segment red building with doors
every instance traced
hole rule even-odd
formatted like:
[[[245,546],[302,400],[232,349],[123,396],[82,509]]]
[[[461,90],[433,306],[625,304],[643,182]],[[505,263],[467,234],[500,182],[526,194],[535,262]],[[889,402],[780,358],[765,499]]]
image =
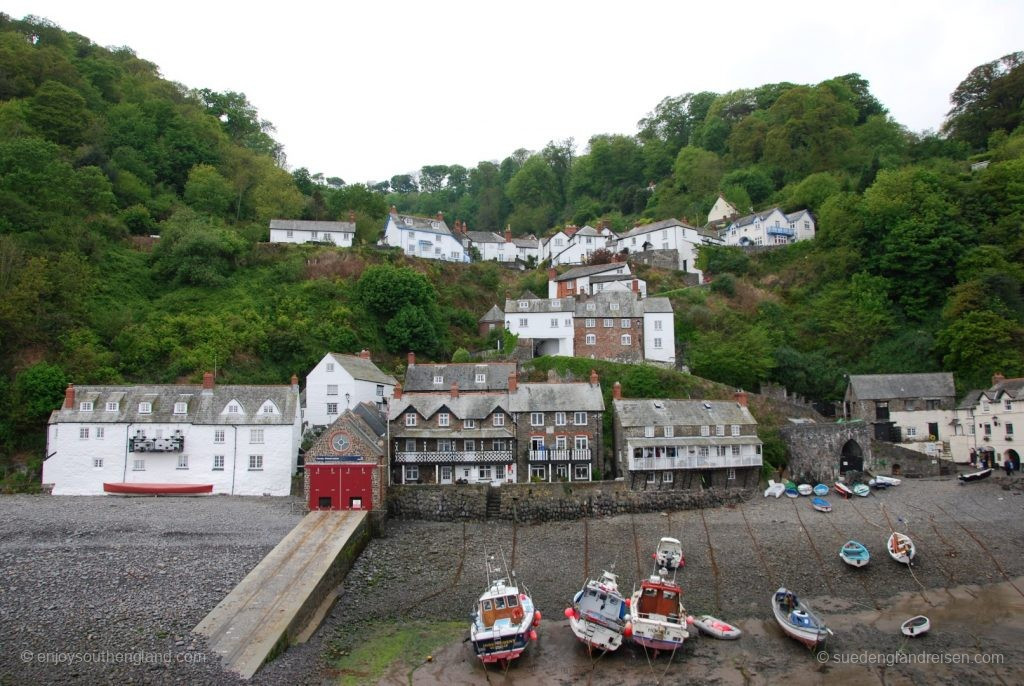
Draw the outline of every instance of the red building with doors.
[[[368,403],[363,403],[341,414],[308,449],[305,455],[304,478],[304,492],[308,509],[351,510],[370,510],[383,508],[386,485],[384,451],[384,436],[386,432],[386,420],[376,407]]]

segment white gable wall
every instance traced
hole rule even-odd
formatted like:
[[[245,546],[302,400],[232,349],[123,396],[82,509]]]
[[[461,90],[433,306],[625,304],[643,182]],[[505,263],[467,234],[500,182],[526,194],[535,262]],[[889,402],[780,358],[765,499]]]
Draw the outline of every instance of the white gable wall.
[[[304,423],[309,426],[325,426],[334,422],[346,409],[353,408],[360,403],[367,402],[377,404],[390,402],[394,389],[393,385],[356,379],[328,353],[306,376]],[[337,404],[337,413],[328,413],[328,403]],[[328,395],[328,385],[337,387],[337,395]],[[383,395],[377,395],[377,385],[383,385]],[[329,364],[333,364],[333,371],[327,371]],[[345,396],[346,392],[350,396],[347,402]]]
[[[644,356],[647,360],[675,364],[674,316],[671,312],[664,313],[644,313]]]
[[[270,243],[287,243],[300,244],[310,242],[323,242],[334,243],[341,247],[351,247],[354,233],[335,231],[330,232],[299,229],[288,230],[282,229],[270,229]]]

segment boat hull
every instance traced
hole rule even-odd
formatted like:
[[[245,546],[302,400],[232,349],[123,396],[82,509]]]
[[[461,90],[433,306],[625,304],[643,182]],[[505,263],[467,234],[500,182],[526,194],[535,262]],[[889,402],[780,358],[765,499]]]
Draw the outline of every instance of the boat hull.
[[[589,620],[584,616],[577,619],[573,617],[569,618],[570,627],[577,639],[590,648],[608,652],[612,652],[618,649],[623,644],[623,636],[622,629],[615,629],[594,621]]]
[[[910,565],[916,553],[916,548],[911,539],[907,536],[893,532],[887,543],[887,550],[891,558],[902,564]],[[906,546],[897,546],[895,541],[905,541]]]
[[[913,637],[922,635],[930,630],[930,620],[924,616],[917,616],[908,620],[901,625],[901,633],[909,637]]]
[[[488,636],[479,640],[473,639],[473,647],[478,658],[485,664],[511,660],[518,658],[529,644],[529,629],[519,632],[510,632],[506,634],[502,633],[494,636]]]
[[[104,492],[117,495],[201,495],[213,493],[213,484],[194,484],[142,483],[104,482],[103,487]]]
[[[685,640],[684,636],[669,638],[668,637],[660,638],[655,636],[639,635],[634,628],[634,633],[632,640],[636,643],[646,648],[658,651],[671,651],[676,650],[682,647]]]
[[[837,482],[835,485],[835,489],[836,493],[842,497],[847,499],[851,496],[853,492],[847,485]]]
[[[788,617],[788,612],[783,609],[776,600],[776,596],[781,593],[786,593],[785,589],[780,589],[771,595],[771,603],[774,616],[778,624],[784,633],[811,649],[824,645],[829,634],[828,630],[819,621],[817,625],[811,626],[799,626],[790,621]],[[808,612],[807,608],[800,602],[795,608]]]
[[[962,485],[963,484],[981,480],[988,478],[992,474],[993,470],[989,468],[977,472],[959,475],[958,479]]]
[[[816,510],[822,512],[832,512],[832,507],[829,502],[818,497],[812,498],[812,507]]]
[[[737,640],[742,634],[741,630],[734,626],[722,621],[708,615],[705,615],[694,618],[693,625],[702,632],[715,638],[725,640]]]

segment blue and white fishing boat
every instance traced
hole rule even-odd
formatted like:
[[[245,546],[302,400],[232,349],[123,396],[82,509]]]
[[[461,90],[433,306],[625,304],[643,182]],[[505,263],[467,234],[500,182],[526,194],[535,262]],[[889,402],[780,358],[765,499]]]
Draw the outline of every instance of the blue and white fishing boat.
[[[614,651],[622,645],[623,639],[631,633],[629,627],[629,608],[618,588],[616,575],[605,570],[600,579],[590,579],[574,597],[572,606],[565,610],[565,615],[575,636],[589,648],[605,651]]]
[[[471,614],[470,639],[477,657],[485,664],[498,662],[506,665],[512,660],[518,658],[527,647],[530,640],[537,640],[536,628],[541,621],[541,613],[536,610],[525,586],[521,590],[515,582],[515,573],[506,574],[499,569],[493,570],[489,559],[487,565],[488,586],[479,598],[476,611]],[[491,578],[495,572],[500,576]]]
[[[822,498],[818,497],[814,497],[811,501],[812,507],[816,510],[822,512],[831,512],[832,508],[831,504],[826,500]]]
[[[822,645],[832,633],[818,617],[802,602],[797,598],[796,594],[782,587],[775,592],[772,597],[772,609],[776,620],[786,634],[810,648],[814,649]]]
[[[862,567],[867,565],[870,560],[870,554],[865,545],[853,540],[849,540],[841,548],[839,554],[840,558],[847,564],[854,567]]]
[[[825,497],[829,492],[829,487],[824,484],[820,483],[814,486],[813,491],[814,495],[821,497]]]

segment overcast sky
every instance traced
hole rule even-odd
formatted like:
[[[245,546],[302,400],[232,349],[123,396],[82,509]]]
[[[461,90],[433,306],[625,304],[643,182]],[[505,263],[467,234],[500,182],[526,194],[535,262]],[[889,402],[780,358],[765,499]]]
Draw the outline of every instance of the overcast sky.
[[[475,165],[482,160],[500,160],[519,147],[538,151],[550,140],[573,137],[582,153],[590,136],[599,133],[635,134],[637,122],[664,97],[705,90],[721,92],[775,82],[813,83],[850,72],[860,72],[895,119],[912,130],[937,129],[949,107],[948,96],[973,67],[1024,47],[1024,1],[966,1],[756,2],[519,0],[515,3],[387,0],[277,3],[206,1],[6,0],[0,10],[17,18],[33,13],[105,46],[125,45],[158,66],[163,77],[193,88],[241,91],[276,128],[275,138],[284,145],[290,169],[302,167],[350,182],[381,180],[431,164]]]

